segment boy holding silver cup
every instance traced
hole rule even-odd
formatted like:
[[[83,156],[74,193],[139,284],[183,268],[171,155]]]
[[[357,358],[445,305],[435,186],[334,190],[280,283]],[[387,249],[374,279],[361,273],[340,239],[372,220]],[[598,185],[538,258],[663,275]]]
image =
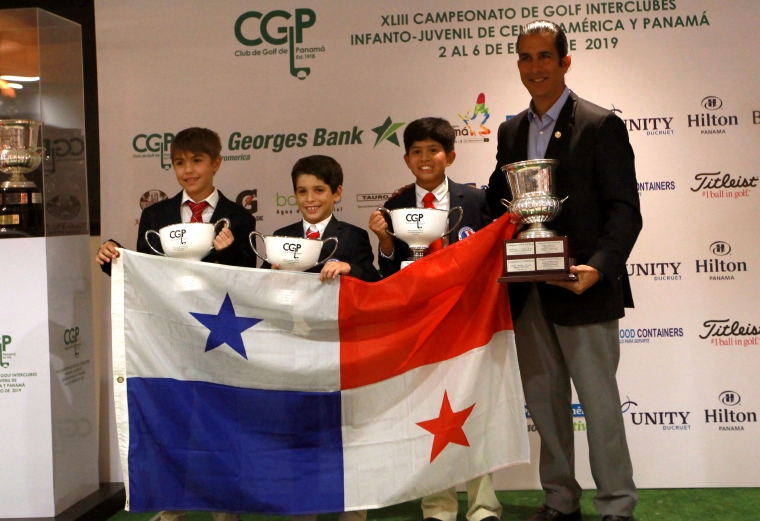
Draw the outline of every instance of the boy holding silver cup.
[[[177,180],[183,190],[171,198],[146,207],[141,214],[136,251],[149,254],[154,254],[145,237],[146,231],[159,229],[170,225],[196,222],[213,223],[223,218],[231,220],[231,226],[223,228],[216,236],[213,242],[214,249],[202,261],[245,267],[255,267],[257,259],[244,240],[255,228],[255,218],[241,206],[228,199],[214,187],[214,177],[221,165],[221,142],[217,133],[205,128],[193,127],[180,131],[171,142],[170,153]],[[110,275],[111,260],[119,255],[116,248],[122,246],[114,240],[110,239],[101,245],[95,259],[105,273]]]

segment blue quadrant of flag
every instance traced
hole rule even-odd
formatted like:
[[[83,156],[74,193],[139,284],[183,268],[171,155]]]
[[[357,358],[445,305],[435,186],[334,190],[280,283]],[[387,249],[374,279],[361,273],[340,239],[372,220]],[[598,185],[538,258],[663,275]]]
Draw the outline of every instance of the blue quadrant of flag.
[[[128,379],[127,391],[130,429],[129,460],[129,476],[140,476],[139,480],[130,480],[130,510],[134,512],[183,509],[278,514],[340,512],[344,510],[344,478],[341,424],[341,396],[339,392],[324,393],[243,389],[213,383],[132,377]]]

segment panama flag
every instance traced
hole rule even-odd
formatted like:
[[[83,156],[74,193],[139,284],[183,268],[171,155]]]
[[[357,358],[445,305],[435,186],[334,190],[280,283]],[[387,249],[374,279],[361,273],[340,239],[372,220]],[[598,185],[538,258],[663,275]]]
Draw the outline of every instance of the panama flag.
[[[514,230],[505,216],[477,233],[416,262],[374,285],[346,276],[322,284],[316,274],[241,268],[152,256],[121,250],[112,271],[112,314],[115,397],[120,454],[127,492],[127,508],[132,511],[191,510],[285,514],[312,514],[374,508],[411,500],[506,466],[530,461],[524,407],[506,291],[496,280],[502,273],[502,240]]]

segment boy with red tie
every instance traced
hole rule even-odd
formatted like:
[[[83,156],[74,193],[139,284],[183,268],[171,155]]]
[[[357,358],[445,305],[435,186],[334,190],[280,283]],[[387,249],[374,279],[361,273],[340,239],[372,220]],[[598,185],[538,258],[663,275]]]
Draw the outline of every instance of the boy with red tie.
[[[446,176],[445,169],[454,162],[456,155],[454,149],[455,131],[446,119],[429,117],[416,120],[410,123],[404,131],[405,163],[416,179],[415,183],[406,187],[386,202],[385,206],[388,210],[419,207],[446,210],[459,206],[463,209],[463,216],[460,226],[441,239],[440,244],[432,243],[430,250],[435,250],[467,237],[492,222],[484,191],[454,182]],[[410,254],[409,245],[387,233],[389,225],[382,212],[376,211],[370,216],[369,227],[377,236],[379,240],[378,263],[383,277],[389,276],[401,269],[401,264]],[[498,521],[502,508],[495,495],[489,475],[467,481],[468,507],[466,517],[468,521]],[[458,504],[455,488],[451,488],[422,498],[422,508],[425,521],[456,521]],[[455,221],[457,214],[452,214],[450,224]]]
[[[248,235],[255,230],[255,218],[241,206],[228,199],[214,187],[214,177],[222,162],[220,138],[215,131],[195,127],[182,130],[175,137],[170,146],[173,167],[178,181],[183,190],[171,198],[146,207],[142,212],[138,231],[137,252],[155,254],[145,239],[145,232],[152,229],[157,231],[163,227],[174,224],[193,222],[215,222],[225,217],[231,220],[231,227],[222,229],[213,241],[214,249],[203,261],[235,266],[254,267],[256,258],[247,241]],[[112,239],[102,244],[95,258],[105,273],[110,275],[111,260],[119,255],[116,248],[122,246]]]
[[[339,221],[333,214],[334,206],[340,199],[342,195],[343,172],[339,163],[331,157],[322,155],[315,155],[302,158],[293,166],[291,174],[296,200],[303,219],[298,222],[275,231],[273,235],[278,236],[323,239],[335,236],[338,240],[338,246],[334,256],[322,266],[316,266],[307,271],[320,274],[320,280],[333,279],[340,275],[347,275],[369,282],[374,282],[381,279],[373,263],[374,257],[367,232],[348,223]],[[323,249],[320,258],[324,258],[332,249],[332,245],[328,243]],[[266,262],[263,267],[270,267]],[[280,265],[274,265],[275,270]]]

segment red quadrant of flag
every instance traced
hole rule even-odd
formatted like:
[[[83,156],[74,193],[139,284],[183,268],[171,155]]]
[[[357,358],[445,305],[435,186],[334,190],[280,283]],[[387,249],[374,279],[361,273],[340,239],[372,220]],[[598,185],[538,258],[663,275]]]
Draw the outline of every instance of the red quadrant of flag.
[[[487,344],[496,332],[513,329],[506,286],[496,281],[503,273],[503,240],[513,236],[515,226],[506,215],[476,233],[412,264],[382,281],[372,284],[350,277],[342,278],[339,305],[341,355],[341,389],[349,389],[378,382],[428,364],[445,361]]]

